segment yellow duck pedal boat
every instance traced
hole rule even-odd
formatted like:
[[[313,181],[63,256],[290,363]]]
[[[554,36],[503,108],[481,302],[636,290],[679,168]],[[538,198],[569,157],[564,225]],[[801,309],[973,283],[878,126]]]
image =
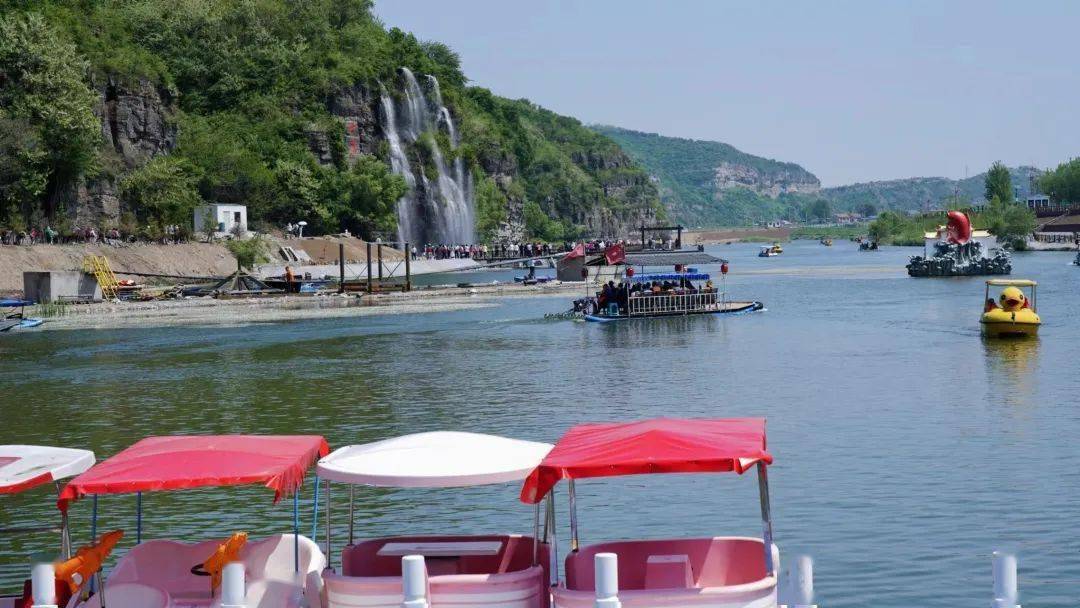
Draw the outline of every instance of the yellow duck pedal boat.
[[[1025,280],[1008,280],[997,279],[986,281],[986,295],[984,311],[980,320],[983,335],[995,338],[1037,336],[1041,320],[1037,312],[1035,291],[1037,285],[1035,281]],[[988,294],[992,286],[1004,287],[997,300],[991,299]],[[1022,290],[1022,286],[1030,288],[1032,296],[1029,300]]]

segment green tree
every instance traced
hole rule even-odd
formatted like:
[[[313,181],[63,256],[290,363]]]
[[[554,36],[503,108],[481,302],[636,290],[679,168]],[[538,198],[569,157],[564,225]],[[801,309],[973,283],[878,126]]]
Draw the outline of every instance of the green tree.
[[[92,111],[98,97],[86,81],[88,64],[72,44],[63,38],[37,13],[14,14],[0,17],[0,119],[22,121],[28,129],[15,154],[15,162],[23,165],[34,174],[25,180],[17,178],[14,185],[8,175],[0,187],[7,196],[19,199],[16,203],[24,208],[29,200],[45,204],[45,215],[52,216],[55,211],[47,191],[55,192],[64,184],[93,168],[97,159],[97,148],[101,141],[100,123]],[[46,182],[44,190],[40,185],[43,177]]]
[[[396,202],[409,190],[403,177],[393,174],[385,164],[371,156],[361,156],[348,172],[327,171],[321,175],[318,197],[321,205],[325,208],[326,225],[322,226],[322,230],[334,232],[346,229],[367,239],[373,239],[377,233],[392,233],[396,226]]]
[[[996,195],[978,217],[979,223],[992,234],[996,236],[999,242],[1011,244],[1015,249],[1023,249],[1026,245],[1026,239],[1036,229],[1036,220],[1034,212],[1028,209],[1026,205],[1012,201],[1004,202]]]
[[[999,201],[1012,203],[1015,199],[1010,172],[1004,164],[999,161],[993,163],[986,175],[985,182],[985,191],[984,196],[987,201],[991,201],[996,197]]]
[[[817,199],[810,204],[806,210],[807,217],[810,219],[822,221],[829,219],[831,216],[831,207],[828,201],[824,199]]]
[[[489,177],[483,177],[477,183],[475,190],[477,233],[482,242],[487,242],[491,240],[502,223],[507,220],[507,207],[508,199],[493,179]],[[532,221],[536,222],[538,218],[534,217]]]
[[[193,220],[193,210],[204,202],[198,193],[196,185],[198,181],[197,172],[185,159],[171,156],[161,156],[153,159],[145,165],[131,172],[121,180],[119,190],[120,198],[130,208],[138,210],[137,217],[144,222],[150,222],[160,224],[175,224],[186,226]]]
[[[872,203],[869,202],[860,204],[856,208],[856,212],[865,217],[871,217],[877,214],[877,207]]]
[[[1039,189],[1057,203],[1069,203],[1080,202],[1080,157],[1061,164],[1055,170],[1044,173],[1038,180]]]
[[[256,235],[249,238],[243,239],[235,239],[226,241],[225,246],[237,261],[238,272],[247,269],[252,269],[257,265],[269,261],[267,251],[269,246],[268,243],[262,235]]]

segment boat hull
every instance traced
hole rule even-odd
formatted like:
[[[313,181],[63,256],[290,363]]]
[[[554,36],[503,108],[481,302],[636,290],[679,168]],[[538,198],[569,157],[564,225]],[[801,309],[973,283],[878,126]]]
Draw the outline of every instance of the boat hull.
[[[981,323],[983,336],[996,338],[1019,337],[1032,337],[1037,336],[1040,324],[1027,322],[995,321],[982,321]]]
[[[728,315],[743,314],[763,310],[764,306],[760,301],[729,303],[722,310],[683,311],[630,316],[612,316],[589,314],[583,315],[586,321],[601,323],[611,323],[621,321],[641,319],[651,319],[669,317],[681,317],[693,315]]]
[[[1014,312],[997,309],[984,313],[980,320],[983,335],[989,337],[1025,337],[1037,335],[1041,320],[1037,313],[1027,308]]]

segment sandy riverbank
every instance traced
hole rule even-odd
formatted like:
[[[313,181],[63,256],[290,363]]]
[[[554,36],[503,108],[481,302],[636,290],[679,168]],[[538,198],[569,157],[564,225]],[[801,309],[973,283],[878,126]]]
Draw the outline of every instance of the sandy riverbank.
[[[178,326],[236,325],[344,317],[453,311],[495,306],[500,299],[516,297],[566,297],[568,308],[570,297],[583,291],[582,283],[556,283],[547,285],[525,286],[514,284],[489,285],[466,288],[421,289],[406,293],[368,295],[282,296],[245,299],[198,298],[141,302],[108,302],[66,306],[60,316],[47,317],[40,330],[103,329]],[[32,317],[36,310],[28,308],[27,314]]]
[[[746,240],[762,241],[766,240],[781,241],[789,240],[793,228],[773,228],[769,229],[757,228],[732,228],[728,229],[693,231],[684,232],[683,243],[688,246],[701,244],[702,245],[731,243]]]

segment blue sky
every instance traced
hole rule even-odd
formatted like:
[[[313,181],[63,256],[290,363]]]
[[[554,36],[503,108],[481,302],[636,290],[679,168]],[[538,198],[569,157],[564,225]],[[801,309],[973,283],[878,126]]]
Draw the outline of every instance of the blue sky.
[[[377,0],[375,11],[386,25],[413,31],[419,38],[443,41],[459,52],[471,82],[512,98],[526,97],[545,107],[590,123],[604,123],[674,136],[724,141],[753,154],[800,163],[828,185],[914,176],[961,177],[983,171],[995,160],[1049,168],[1080,153],[1080,72],[1076,29],[1080,22],[1080,1],[1028,2],[967,1],[909,2],[878,0],[846,1],[570,0]]]

